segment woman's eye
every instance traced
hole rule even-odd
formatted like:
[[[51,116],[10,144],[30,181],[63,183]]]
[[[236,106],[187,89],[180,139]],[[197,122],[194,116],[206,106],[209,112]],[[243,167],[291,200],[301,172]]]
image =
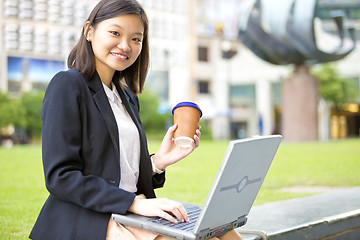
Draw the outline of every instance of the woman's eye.
[[[139,38],[134,38],[133,40],[137,42],[141,42],[143,41]]]
[[[111,35],[112,34],[116,36],[117,36],[121,35],[119,33],[115,31],[111,31]]]

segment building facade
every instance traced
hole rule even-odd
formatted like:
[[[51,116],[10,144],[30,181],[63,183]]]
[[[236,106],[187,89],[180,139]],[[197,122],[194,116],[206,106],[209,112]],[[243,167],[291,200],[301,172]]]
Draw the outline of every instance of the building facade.
[[[0,65],[0,90],[8,92],[12,95],[17,95],[21,92],[26,92],[37,88],[44,89],[51,78],[55,73],[66,68],[65,66],[66,58],[79,36],[81,28],[92,6],[88,1],[82,0],[78,1],[60,0],[2,0],[0,7],[0,50],[1,54]]]
[[[8,92],[13,96],[17,96],[21,93],[36,89],[44,89],[54,74],[59,71],[66,69],[66,61],[68,55],[80,36],[82,27],[93,7],[97,4],[98,0],[1,0],[0,9],[0,91]],[[189,0],[184,1],[166,0],[140,0],[148,15],[150,25],[151,68],[147,87],[160,94],[161,100],[170,104],[185,98],[190,99],[189,89],[190,85],[190,46],[192,37],[191,10],[193,1]]]
[[[215,139],[241,138],[261,134],[281,133],[281,111],[282,99],[281,92],[282,80],[290,76],[294,66],[277,66],[263,61],[256,56],[237,39],[239,12],[237,5],[244,0],[139,0],[148,14],[150,26],[151,65],[146,88],[158,93],[162,102],[162,111],[167,111],[179,101],[196,101],[204,111],[203,120],[210,125]],[[20,93],[36,89],[44,89],[54,74],[59,71],[66,69],[66,60],[70,51],[78,39],[87,16],[98,0],[0,0],[0,90],[17,97]],[[345,106],[341,114],[334,114],[322,101],[319,105],[319,139],[327,139],[330,135],[334,138],[341,136],[351,128],[354,136],[359,136],[359,108],[360,98],[352,104]],[[333,10],[343,9],[348,17],[347,22],[354,25],[360,40],[360,1],[320,0],[319,16],[324,19],[324,28],[330,33],[336,29],[328,14]],[[348,56],[336,64],[342,76],[353,79],[360,90],[360,44],[358,40],[357,48]]]

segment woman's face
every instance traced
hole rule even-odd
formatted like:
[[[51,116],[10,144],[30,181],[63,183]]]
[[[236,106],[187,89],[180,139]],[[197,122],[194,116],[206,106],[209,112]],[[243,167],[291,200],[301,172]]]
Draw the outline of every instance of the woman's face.
[[[102,79],[105,77],[111,79],[115,71],[115,70],[122,71],[129,67],[135,62],[141,51],[144,31],[143,23],[138,15],[122,15],[100,22],[94,27],[90,27],[87,37],[90,42],[91,40],[92,47],[95,57],[96,69]]]

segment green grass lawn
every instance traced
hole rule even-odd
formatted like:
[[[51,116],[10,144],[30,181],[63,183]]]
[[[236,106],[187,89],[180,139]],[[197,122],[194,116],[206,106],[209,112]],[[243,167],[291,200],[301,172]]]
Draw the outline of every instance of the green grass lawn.
[[[304,143],[298,144],[282,143],[256,200],[255,204],[259,204],[310,195],[315,193],[301,192],[288,192],[281,190],[285,187],[304,186],[351,187],[360,185],[360,139],[345,140],[323,143]],[[11,149],[0,148],[0,239],[26,239],[47,196],[43,176],[41,158],[41,146],[17,146]],[[167,169],[167,180],[164,188],[157,190],[157,196],[162,197],[174,198],[201,205],[205,200],[207,193],[210,188],[228,144],[227,142],[202,141],[200,146],[193,154]],[[161,142],[153,140],[149,142],[151,151],[155,152]]]
[[[5,149],[0,147],[0,164],[1,168],[0,177],[0,239],[8,240],[19,239],[26,239],[32,227],[42,205],[47,195],[44,185],[44,181],[41,162],[41,150],[40,146],[17,146],[11,149]]]

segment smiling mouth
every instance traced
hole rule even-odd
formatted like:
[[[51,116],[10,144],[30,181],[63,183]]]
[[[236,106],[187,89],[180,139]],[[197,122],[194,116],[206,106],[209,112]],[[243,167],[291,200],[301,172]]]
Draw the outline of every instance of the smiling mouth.
[[[111,55],[121,59],[125,60],[129,59],[129,57],[125,55],[121,54],[114,53],[110,53]]]

